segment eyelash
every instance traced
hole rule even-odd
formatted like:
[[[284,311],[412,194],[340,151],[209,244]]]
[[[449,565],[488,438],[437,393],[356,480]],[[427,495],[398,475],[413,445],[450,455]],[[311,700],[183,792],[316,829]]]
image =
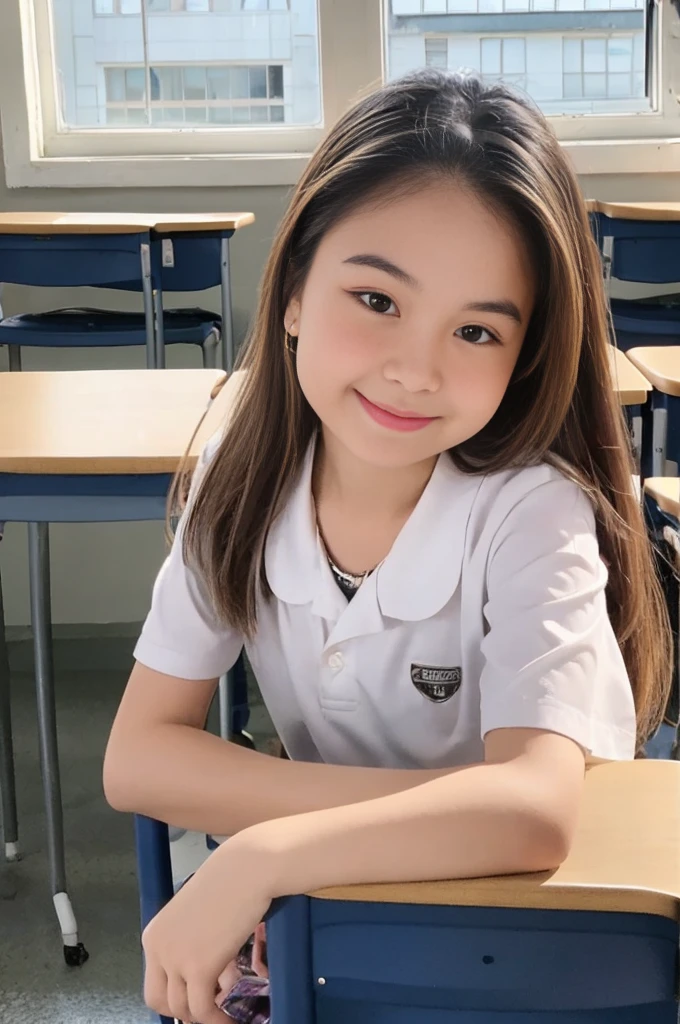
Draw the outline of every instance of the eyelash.
[[[364,297],[371,296],[378,296],[388,300],[396,308],[396,304],[387,294],[375,291],[350,292],[362,306],[379,316],[395,316],[392,314],[375,310],[364,300]],[[479,324],[470,323],[463,326],[457,330],[461,331],[469,327],[478,327],[489,335],[490,341],[484,342],[468,342],[468,344],[481,347],[482,345],[493,344],[501,345],[502,343],[496,334],[487,328]],[[455,333],[458,337],[458,332]]]

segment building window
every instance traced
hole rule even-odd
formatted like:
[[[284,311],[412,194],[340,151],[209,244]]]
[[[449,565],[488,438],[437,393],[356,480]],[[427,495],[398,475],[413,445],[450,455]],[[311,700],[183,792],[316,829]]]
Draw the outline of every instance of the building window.
[[[638,36],[619,36],[583,38],[564,37],[563,42],[563,96],[568,99],[614,99],[644,97],[644,57]]]
[[[289,9],[289,0],[242,0],[242,9],[245,11],[284,11]]]
[[[448,41],[447,37],[441,37],[437,38],[425,38],[425,47],[426,65],[442,69],[447,69],[448,65]]]
[[[219,5],[213,0],[146,0],[146,10],[148,14],[177,12],[196,13],[210,13]],[[141,0],[94,0],[94,15],[124,15],[128,14],[141,15],[142,11]]]
[[[283,65],[157,65],[150,68],[150,99],[147,105],[146,73],[143,66],[123,67],[106,67],[105,72],[107,121],[109,125],[145,125],[149,119],[153,125],[191,124],[234,125],[284,122],[284,98]]]
[[[480,61],[479,68],[483,78],[488,82],[501,81],[526,90],[526,38],[511,36],[504,37],[488,37],[480,39]]]

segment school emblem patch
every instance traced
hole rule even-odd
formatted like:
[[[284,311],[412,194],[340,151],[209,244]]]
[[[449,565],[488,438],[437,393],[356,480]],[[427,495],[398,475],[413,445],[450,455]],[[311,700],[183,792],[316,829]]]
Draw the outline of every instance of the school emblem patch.
[[[442,703],[452,698],[460,688],[462,680],[461,667],[450,668],[411,664],[411,678],[414,685],[419,692],[428,699],[436,703]]]

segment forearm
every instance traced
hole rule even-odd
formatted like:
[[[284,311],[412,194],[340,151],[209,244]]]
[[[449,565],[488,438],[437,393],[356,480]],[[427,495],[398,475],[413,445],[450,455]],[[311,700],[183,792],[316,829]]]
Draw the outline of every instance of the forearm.
[[[110,803],[119,810],[144,814],[183,828],[219,835],[234,835],[244,829],[262,822],[384,797],[448,774],[452,769],[424,770],[401,770],[349,767],[282,760],[229,743],[207,732],[183,725],[162,725],[141,737],[132,750],[126,751],[126,765],[105,769],[105,789]],[[106,774],[119,778],[106,784]]]
[[[271,898],[311,891],[333,885],[461,878],[544,870],[557,866],[566,855],[577,813],[576,802],[567,825],[554,816],[548,790],[508,764],[474,765],[461,771],[388,796],[256,826],[238,836],[230,856],[245,855],[263,860],[263,873],[272,879]]]

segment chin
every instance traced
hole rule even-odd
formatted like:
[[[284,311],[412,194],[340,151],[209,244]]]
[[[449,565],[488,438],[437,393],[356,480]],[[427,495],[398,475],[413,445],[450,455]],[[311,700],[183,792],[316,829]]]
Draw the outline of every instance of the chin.
[[[430,444],[416,443],[413,436],[394,434],[396,435],[383,437],[370,436],[370,432],[352,432],[336,433],[335,436],[354,457],[378,469],[393,469],[406,468],[438,457],[442,450]]]

